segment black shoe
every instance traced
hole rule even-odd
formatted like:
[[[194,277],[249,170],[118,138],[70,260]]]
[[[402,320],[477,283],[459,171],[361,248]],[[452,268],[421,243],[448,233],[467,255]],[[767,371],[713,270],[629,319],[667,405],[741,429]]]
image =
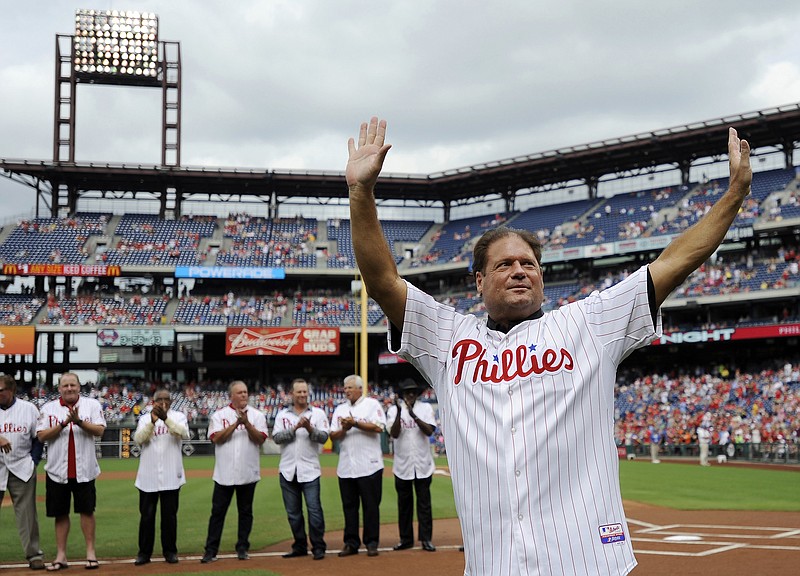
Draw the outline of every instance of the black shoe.
[[[372,547],[368,547],[367,556],[372,557],[380,555],[376,546],[370,546]]]
[[[358,549],[348,545],[345,545],[342,549],[338,554],[339,557],[344,557],[352,555],[355,555],[359,553]]]
[[[291,558],[300,557],[308,555],[308,551],[295,550],[293,550],[290,552],[282,555],[283,558]]]
[[[170,564],[174,564],[179,562],[178,555],[174,553],[167,553],[169,554],[165,554],[165,561]]]
[[[393,550],[397,551],[402,550],[409,549],[413,547],[413,543],[407,542],[401,542],[399,543],[393,547]]]
[[[245,550],[238,550],[237,553],[237,558],[240,560],[249,560],[249,555],[247,551]]]
[[[326,552],[323,550],[317,550],[313,552],[313,559],[316,560],[321,560],[325,558]]]
[[[216,562],[218,559],[216,555],[209,553],[205,553],[203,557],[201,558],[200,562],[205,564],[208,563]]]
[[[141,554],[136,557],[134,564],[136,566],[140,566],[151,562],[151,558],[149,556],[141,555]]]
[[[437,551],[434,545],[429,541],[422,541],[421,544],[423,550],[431,552]]]

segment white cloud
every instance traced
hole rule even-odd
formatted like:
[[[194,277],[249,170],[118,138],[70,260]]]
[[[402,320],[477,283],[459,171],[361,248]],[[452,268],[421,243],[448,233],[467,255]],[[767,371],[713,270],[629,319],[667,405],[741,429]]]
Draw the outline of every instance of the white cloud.
[[[158,13],[162,39],[180,41],[183,61],[182,161],[188,165],[214,164],[270,169],[343,169],[347,138],[355,134],[359,122],[376,113],[388,119],[392,149],[386,169],[422,174],[780,105],[799,100],[796,32],[800,27],[800,4],[794,0],[774,0],[753,10],[750,2],[731,0],[725,3],[616,1],[612,3],[515,0],[492,4],[470,0],[409,0],[392,3],[367,3],[362,0],[236,0],[137,0],[135,9]],[[0,157],[52,158],[54,34],[71,32],[75,4],[64,0],[29,0],[8,5],[0,51]],[[160,158],[160,93],[84,86],[79,90],[77,143],[80,159],[156,163]],[[19,194],[19,186],[0,179],[0,200],[28,208],[33,194]],[[100,8],[129,8],[113,1]]]
[[[800,102],[800,68],[795,62],[785,62],[770,63],[764,71],[755,81],[748,91],[749,95],[755,102],[760,103],[757,108],[763,108],[792,103]]]

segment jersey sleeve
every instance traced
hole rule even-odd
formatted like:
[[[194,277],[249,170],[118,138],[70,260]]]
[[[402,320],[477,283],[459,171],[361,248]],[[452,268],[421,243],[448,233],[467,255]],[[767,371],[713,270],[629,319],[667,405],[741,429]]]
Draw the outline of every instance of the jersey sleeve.
[[[207,434],[208,438],[212,438],[214,434],[215,434],[223,430],[222,419],[219,410],[212,414],[209,424]]]
[[[392,426],[396,419],[398,410],[396,405],[392,404],[389,408],[386,414],[386,422],[388,427]]]
[[[340,409],[337,407],[334,411],[331,417],[330,428],[330,432],[336,432],[341,430],[341,425],[340,421],[341,413]]]
[[[103,412],[101,404],[96,401],[91,402],[91,407],[89,417],[92,424],[100,425],[106,428],[107,424]]]
[[[269,433],[265,415],[262,411],[254,409],[256,413],[254,420],[253,425],[265,438],[269,438]]]
[[[396,340],[397,332],[389,325],[388,348],[413,364],[425,378],[427,382],[433,385],[437,375],[444,369],[452,340],[455,333],[469,333],[473,327],[477,330],[475,317],[458,314],[454,308],[437,302],[434,298],[406,281],[407,287],[407,294],[403,330],[398,342]]]
[[[384,431],[386,428],[386,424],[387,422],[386,415],[381,404],[376,399],[374,403],[375,406],[372,418],[371,419],[373,423],[379,425]]]
[[[581,302],[586,314],[588,324],[596,337],[617,365],[634,350],[650,343],[661,335],[661,313],[659,309],[656,319],[656,327],[653,323],[647,289],[647,267],[643,266],[618,284],[600,292],[595,292]]]
[[[414,413],[423,421],[435,427],[437,426],[434,413],[433,408],[430,403],[417,401],[415,405]]]
[[[323,431],[327,434],[330,428],[329,423],[324,411],[318,409],[312,411],[312,426],[318,430]]]

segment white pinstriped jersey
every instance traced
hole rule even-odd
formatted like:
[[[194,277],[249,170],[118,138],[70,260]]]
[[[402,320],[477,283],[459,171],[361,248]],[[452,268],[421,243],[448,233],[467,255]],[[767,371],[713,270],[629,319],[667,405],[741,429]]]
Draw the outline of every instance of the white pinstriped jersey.
[[[410,415],[404,401],[400,413],[401,420],[399,437],[393,440],[394,447],[393,474],[402,480],[412,480],[416,478],[426,478],[432,476],[435,470],[435,465],[432,457],[429,437],[421,431],[414,419]],[[432,406],[425,402],[417,401],[414,406],[414,412],[419,419],[435,427],[436,423],[434,412]],[[387,412],[387,425],[390,429],[397,416],[398,408],[393,404]]]
[[[87,482],[96,478],[100,473],[100,468],[96,458],[95,436],[78,426],[71,423],[54,438],[47,442],[47,461],[45,470],[50,478],[57,483],[67,484],[69,435],[71,428],[73,433],[75,446],[76,478],[78,482]],[[44,404],[41,408],[37,431],[48,429],[68,419],[69,408],[62,403],[61,399],[57,399]],[[106,426],[100,403],[95,399],[81,396],[76,404],[80,419],[86,422]]]
[[[323,445],[310,439],[309,432],[304,428],[300,428],[295,431],[293,440],[285,443],[280,444],[281,452],[279,471],[287,481],[292,481],[296,477],[298,482],[309,482],[321,476],[321,469],[318,455],[322,452]],[[276,415],[273,430],[273,439],[280,433],[294,428],[301,417],[306,417],[313,428],[323,432],[327,435],[329,431],[329,424],[325,412],[318,408],[310,406],[301,414],[297,414],[292,407],[284,408]]]
[[[260,480],[260,446],[251,440],[244,424],[240,424],[227,441],[221,444],[215,444],[215,464],[212,479],[219,484],[228,486],[250,484]],[[212,414],[208,430],[209,438],[227,428],[237,420],[237,412],[230,404],[218,410]],[[268,430],[264,413],[248,405],[247,410],[248,421],[267,438]]]
[[[148,493],[179,489],[186,482],[183,463],[182,442],[189,439],[189,430],[186,416],[179,411],[169,410],[167,414],[168,424],[159,418],[155,424],[152,422],[151,411],[141,415],[134,436],[135,442],[141,446],[141,452],[135,485],[140,490]]]
[[[26,482],[30,479],[35,469],[31,453],[32,443],[36,435],[36,429],[39,416],[39,411],[34,404],[20,399],[15,399],[13,404],[7,410],[0,409],[0,436],[4,437],[11,443],[11,451],[7,453],[0,451],[0,491],[6,490],[7,486],[8,472],[12,473],[18,478]]]
[[[636,566],[619,490],[617,452],[613,436],[615,375],[619,363],[635,349],[651,342],[661,331],[659,314],[655,331],[648,302],[646,266],[617,285],[512,328],[507,334],[488,329],[485,320],[455,312],[409,284],[402,340],[397,352],[411,362],[435,388],[465,546],[466,575],[625,575]]]
[[[352,427],[347,432],[341,443],[337,468],[337,476],[343,478],[356,478],[368,476],[384,468],[383,457],[380,439],[380,434],[365,431]],[[330,428],[332,432],[341,430],[341,419],[352,416],[355,420],[379,425],[385,429],[386,423],[385,414],[381,405],[377,400],[367,397],[360,397],[354,405],[347,401],[337,406],[332,416]]]

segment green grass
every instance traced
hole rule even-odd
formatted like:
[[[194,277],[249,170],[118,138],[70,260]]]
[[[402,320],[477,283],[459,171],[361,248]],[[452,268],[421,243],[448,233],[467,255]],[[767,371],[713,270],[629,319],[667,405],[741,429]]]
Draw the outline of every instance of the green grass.
[[[751,510],[774,511],[800,511],[800,471],[789,469],[768,470],[738,467],[734,465],[703,467],[696,465],[663,462],[657,466],[645,461],[639,462],[620,461],[620,476],[623,498],[630,500],[682,510]]]
[[[623,495],[625,499],[680,509],[711,509],[800,511],[800,494],[797,489],[800,473],[780,470],[762,470],[715,466],[708,468],[666,462],[656,466],[646,462],[621,461],[620,466]],[[138,494],[131,479],[121,480],[111,479],[109,473],[117,471],[135,472],[139,460],[101,460],[104,473],[98,480],[97,545],[99,557],[133,557],[137,552]],[[213,485],[211,478],[190,478],[182,489],[179,516],[179,554],[202,554],[210,510]],[[255,522],[250,545],[254,551],[291,537],[285,515],[277,475],[265,476],[257,487],[254,505]],[[0,513],[0,563],[21,561],[22,554],[11,507],[6,505]],[[344,526],[336,477],[323,478],[321,494],[327,530],[339,530]],[[456,517],[450,478],[437,475],[431,485],[434,518]],[[382,523],[394,523],[397,519],[396,501],[393,480],[388,462],[384,477],[381,516]],[[39,505],[41,542],[47,558],[53,558],[55,551],[53,519],[45,518],[43,500]],[[85,557],[78,517],[73,515],[68,554],[71,561],[77,562]],[[228,514],[221,547],[221,553],[233,552],[236,535],[235,502]],[[186,470],[211,470],[214,457],[192,457],[184,459]],[[262,468],[277,471],[278,456],[263,456]],[[325,454],[321,459],[324,467],[334,469],[338,457]],[[44,496],[44,481],[38,484],[39,495]],[[437,466],[446,466],[445,459],[438,459]],[[330,548],[336,548],[340,542],[329,542]],[[160,552],[158,535],[155,554]]]

